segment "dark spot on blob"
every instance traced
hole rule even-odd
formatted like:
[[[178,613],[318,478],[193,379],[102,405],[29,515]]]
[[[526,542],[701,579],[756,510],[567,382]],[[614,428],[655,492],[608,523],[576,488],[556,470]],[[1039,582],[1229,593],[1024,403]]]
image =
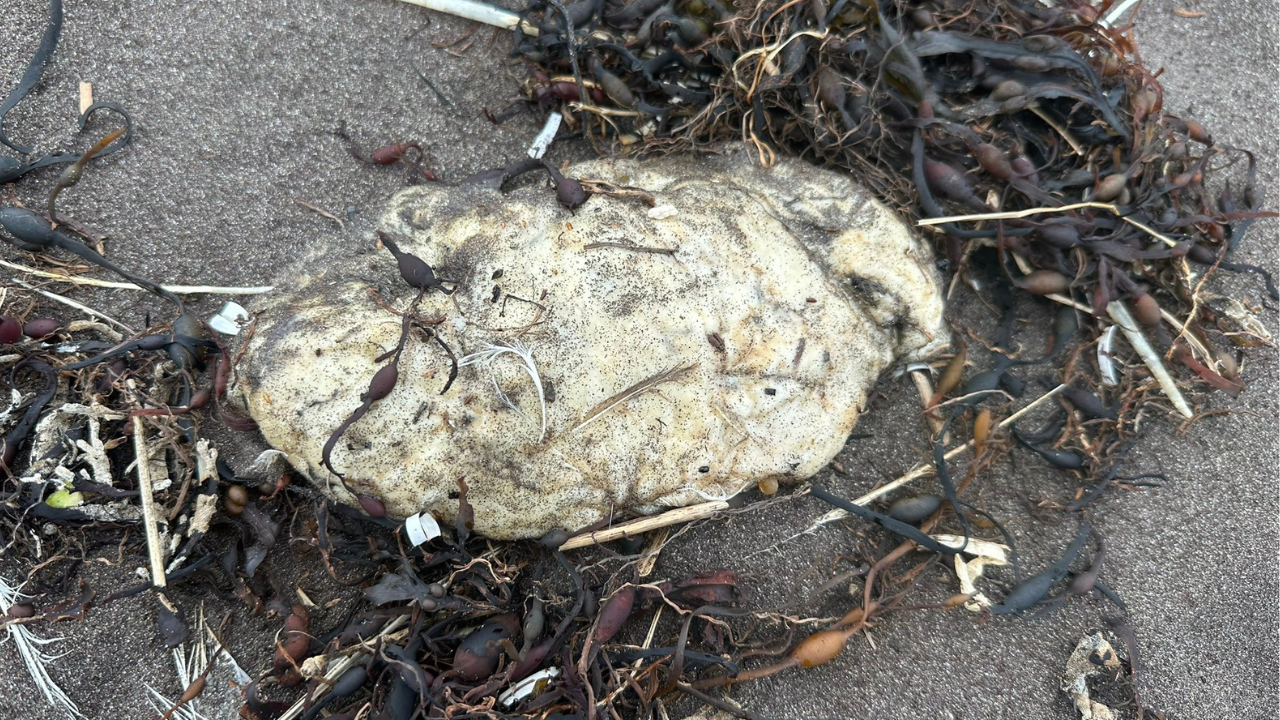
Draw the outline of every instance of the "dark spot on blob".
[[[867,278],[855,276],[850,276],[850,280],[851,290],[854,295],[873,303],[877,301],[880,297],[886,296],[890,294],[887,288],[877,281]]]
[[[322,349],[320,348],[316,348],[315,351],[315,356],[320,357],[322,354]]]
[[[705,465],[698,468],[699,473],[705,474],[709,472],[710,471],[710,467]]]
[[[547,403],[553,403],[556,398],[556,394],[555,387],[552,381],[546,379],[543,384],[544,386],[544,395]]]
[[[775,388],[765,388],[764,392],[768,396],[775,396],[777,392]]]
[[[455,500],[459,499],[460,495],[457,490],[448,491],[447,498],[451,500]]]

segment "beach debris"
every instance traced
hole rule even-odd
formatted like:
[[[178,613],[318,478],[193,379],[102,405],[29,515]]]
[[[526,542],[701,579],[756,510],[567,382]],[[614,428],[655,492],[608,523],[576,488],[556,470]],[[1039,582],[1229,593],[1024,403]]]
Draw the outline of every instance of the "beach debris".
[[[457,511],[455,477],[467,477],[477,532],[496,538],[537,537],[556,527],[578,530],[624,507],[645,513],[732,496],[765,476],[795,483],[820,469],[843,444],[876,377],[897,362],[927,356],[946,343],[940,291],[930,255],[899,221],[846,178],[789,160],[765,171],[742,148],[727,146],[717,158],[593,161],[562,174],[639,187],[682,212],[656,225],[635,203],[605,195],[592,197],[588,212],[569,215],[533,186],[502,194],[473,186],[421,186],[402,191],[384,214],[381,242],[397,256],[374,273],[336,284],[301,281],[295,291],[269,295],[250,305],[258,325],[240,370],[238,391],[269,442],[303,475],[317,480],[333,497],[355,504],[358,494],[378,499],[393,518],[431,510],[448,522]],[[436,277],[463,277],[444,294],[431,292],[409,310],[420,271],[405,272],[410,256]],[[398,357],[398,381],[373,403],[360,401],[367,379]],[[463,349],[456,386],[441,395],[438,385],[448,365],[431,336]],[[626,238],[636,246],[674,248],[672,254],[584,249],[606,237]],[[334,255],[318,248],[297,277],[320,272]],[[370,303],[370,286],[390,300]],[[721,337],[722,351],[707,342],[711,331]],[[487,197],[483,216],[474,203]]]

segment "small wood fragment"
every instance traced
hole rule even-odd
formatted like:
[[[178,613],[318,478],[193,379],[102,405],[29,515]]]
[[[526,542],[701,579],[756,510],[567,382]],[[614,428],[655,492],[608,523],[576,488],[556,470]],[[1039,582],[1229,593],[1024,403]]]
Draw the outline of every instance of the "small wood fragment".
[[[89,107],[93,106],[93,92],[92,83],[84,81],[79,81],[79,112],[82,116]]]
[[[924,417],[931,431],[932,437],[937,437],[943,427],[943,420],[935,413],[930,410],[929,405],[934,393],[932,381],[927,370],[916,370],[908,373],[917,389],[924,412]]]
[[[339,229],[345,230],[345,224],[339,217],[315,205],[299,199],[294,198],[295,204],[313,211],[320,215],[333,221],[338,225]],[[379,245],[381,244],[380,240]]]
[[[0,259],[0,266],[15,270],[30,275],[78,285],[119,289],[146,290],[139,286],[129,282],[110,281],[87,277],[70,275],[32,268]],[[247,295],[263,294],[273,290],[275,286],[247,286],[243,287],[229,286],[175,285],[160,285],[164,290],[176,294],[202,294]]]

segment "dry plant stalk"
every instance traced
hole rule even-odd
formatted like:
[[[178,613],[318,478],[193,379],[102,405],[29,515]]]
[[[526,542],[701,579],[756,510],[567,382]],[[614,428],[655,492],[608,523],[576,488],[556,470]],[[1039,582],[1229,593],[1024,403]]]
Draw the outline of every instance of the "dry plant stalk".
[[[675,509],[657,515],[640,518],[602,530],[586,533],[572,537],[559,547],[562,552],[640,535],[653,530],[703,519],[729,508],[729,502],[717,500]]]
[[[0,259],[0,266],[30,275],[83,286],[150,291],[132,283],[102,280],[40,270]],[[275,286],[248,286],[244,287],[230,286],[184,285],[161,285],[162,288],[175,294],[202,294],[247,295],[263,294],[273,290]]]
[[[1194,414],[1177,386],[1176,382],[1166,369],[1159,354],[1152,346],[1139,328],[1128,308],[1122,302],[1113,302],[1107,305],[1107,312],[1125,335],[1134,349],[1151,371],[1154,377],[1179,414],[1186,418],[1191,418]]]
[[[150,454],[146,439],[145,426],[140,417],[134,417],[132,421],[136,468],[143,519],[153,585],[162,588],[167,584],[163,558],[164,552],[157,526],[157,511],[154,498],[150,462]],[[131,390],[135,389],[133,381],[128,382]]]

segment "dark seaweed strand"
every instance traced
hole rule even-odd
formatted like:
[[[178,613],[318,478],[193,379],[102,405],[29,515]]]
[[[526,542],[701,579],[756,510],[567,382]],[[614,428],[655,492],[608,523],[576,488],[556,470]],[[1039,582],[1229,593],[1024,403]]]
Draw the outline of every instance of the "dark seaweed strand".
[[[63,19],[62,0],[50,0],[49,20],[44,34],[22,77],[19,82],[0,106],[0,142],[23,155],[33,152],[34,148],[17,145],[8,138],[3,126],[4,118],[26,95],[39,81],[45,68],[54,52],[59,40]]]
[[[878,524],[890,531],[916,543],[922,547],[941,554],[950,555],[958,553],[967,546],[968,535],[963,544],[957,548],[942,544],[914,526],[874,511],[835,495],[813,483],[810,488],[810,493],[814,497],[845,511]]]

